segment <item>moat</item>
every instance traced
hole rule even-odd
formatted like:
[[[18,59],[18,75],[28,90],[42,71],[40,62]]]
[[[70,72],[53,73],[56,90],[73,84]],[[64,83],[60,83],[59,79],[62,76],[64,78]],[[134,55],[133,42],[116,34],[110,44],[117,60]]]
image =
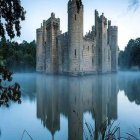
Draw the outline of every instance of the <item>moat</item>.
[[[28,132],[34,140],[53,140],[51,139],[60,140],[82,140],[85,138],[84,133],[88,133],[85,127],[85,121],[94,128],[94,130],[98,131],[101,123],[107,120],[111,122],[115,121],[115,125],[119,124],[121,135],[125,136],[125,133],[130,133],[135,136],[139,138],[140,118],[139,119],[140,113],[140,73],[128,72],[120,72],[117,74],[99,75],[80,77],[50,76],[38,74],[14,74],[14,81],[18,81],[21,85],[22,97],[22,104],[11,103],[9,108],[2,106],[0,109],[0,140],[20,140],[25,129]],[[25,133],[23,140],[27,140],[31,138]]]

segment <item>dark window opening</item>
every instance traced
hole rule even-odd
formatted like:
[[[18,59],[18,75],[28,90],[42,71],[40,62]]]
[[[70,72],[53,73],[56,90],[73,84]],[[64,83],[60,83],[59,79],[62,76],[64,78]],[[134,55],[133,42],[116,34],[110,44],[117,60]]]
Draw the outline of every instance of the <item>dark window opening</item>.
[[[75,15],[75,21],[76,19],[76,13]]]
[[[94,64],[94,58],[92,58],[92,64]]]
[[[88,47],[88,52],[89,50],[89,45]]]
[[[75,50],[75,58],[76,56],[76,48]]]
[[[110,61],[110,55],[108,51],[108,61]]]

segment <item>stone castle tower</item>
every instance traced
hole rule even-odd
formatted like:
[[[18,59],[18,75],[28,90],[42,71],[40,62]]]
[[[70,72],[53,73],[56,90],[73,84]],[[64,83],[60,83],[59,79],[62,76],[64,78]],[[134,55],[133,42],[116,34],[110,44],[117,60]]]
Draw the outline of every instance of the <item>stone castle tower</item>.
[[[68,5],[68,39],[69,61],[69,72],[74,72],[78,73],[82,71],[82,56],[83,40],[83,7],[82,3],[81,3],[76,0],[69,0]]]
[[[98,11],[95,10],[95,31],[96,43],[97,57],[98,55],[97,60],[97,64],[98,68],[97,68],[99,73],[105,73],[109,71],[111,71],[111,51],[110,46],[109,46],[107,41],[108,39],[107,24],[107,20],[104,16],[104,14],[103,14],[100,16],[99,17]]]
[[[110,45],[111,49],[111,57],[112,59],[111,64],[111,68],[112,72],[117,72],[118,60],[118,27],[116,26],[111,26],[111,21],[108,21],[108,44]]]
[[[57,57],[58,59],[57,46],[57,36],[59,35],[60,31],[60,20],[59,18],[55,18],[55,14],[53,13],[52,12],[51,17],[45,24],[46,28],[45,26],[46,33],[44,34],[46,34],[45,39],[46,43],[45,41],[46,51],[46,73],[57,73],[58,71],[58,64]]]
[[[95,10],[95,26],[92,26],[92,30],[88,32],[84,37],[83,34],[83,11],[84,7],[81,0],[69,0],[68,5],[68,32],[62,34],[60,30],[60,19],[55,17],[55,13],[52,13],[50,18],[46,22],[44,19],[43,24],[38,30],[37,28],[37,53],[36,70],[39,72],[43,72],[49,74],[65,74],[76,75],[93,74],[102,73],[100,74],[106,73],[117,72],[118,60],[118,26],[111,26],[111,21],[107,21],[107,17],[106,19],[103,13],[100,17],[97,10]]]

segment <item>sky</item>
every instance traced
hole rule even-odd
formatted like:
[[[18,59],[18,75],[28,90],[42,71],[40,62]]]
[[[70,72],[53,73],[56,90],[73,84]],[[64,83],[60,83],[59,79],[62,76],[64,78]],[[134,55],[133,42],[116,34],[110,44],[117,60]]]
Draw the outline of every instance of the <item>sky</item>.
[[[96,8],[100,14],[104,13],[105,17],[109,20],[112,20],[112,25],[114,25],[118,26],[118,44],[120,49],[123,50],[131,38],[134,39],[138,37],[140,37],[140,7],[139,9],[140,1],[138,0],[82,0],[84,7],[84,34],[89,31],[94,24],[95,20],[94,21],[94,17],[95,19],[94,12]],[[26,11],[26,20],[21,23],[22,28],[21,31],[21,36],[18,38],[16,38],[16,41],[23,41],[21,40],[31,41],[36,39],[36,29],[39,28],[43,20],[47,20],[50,16],[53,11],[58,19],[59,17],[60,19],[60,27],[63,33],[67,31],[68,20],[67,17],[67,6],[68,0],[21,0],[22,5]]]

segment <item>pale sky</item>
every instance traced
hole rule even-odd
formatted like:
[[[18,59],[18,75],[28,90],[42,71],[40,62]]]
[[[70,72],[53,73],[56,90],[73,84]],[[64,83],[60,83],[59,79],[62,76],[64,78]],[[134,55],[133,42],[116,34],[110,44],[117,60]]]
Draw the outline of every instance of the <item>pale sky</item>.
[[[119,33],[118,34],[118,44],[120,49],[123,50],[126,45],[131,38],[136,39],[134,38],[140,37],[140,15],[139,0],[82,0],[84,5],[84,34],[89,31],[94,23],[94,10],[97,9],[99,13],[100,14],[104,13],[105,17],[110,20],[112,20],[112,25],[114,25],[118,26]],[[31,41],[35,39],[36,39],[36,29],[39,28],[43,20],[47,20],[50,16],[52,11],[53,12],[54,12],[57,18],[60,18],[60,27],[63,33],[67,31],[67,23],[68,25],[67,18],[67,6],[68,0],[21,0],[23,6],[27,12],[26,15],[26,20],[22,23],[22,27],[21,34],[20,38],[16,38],[17,41],[28,40],[26,41]]]

